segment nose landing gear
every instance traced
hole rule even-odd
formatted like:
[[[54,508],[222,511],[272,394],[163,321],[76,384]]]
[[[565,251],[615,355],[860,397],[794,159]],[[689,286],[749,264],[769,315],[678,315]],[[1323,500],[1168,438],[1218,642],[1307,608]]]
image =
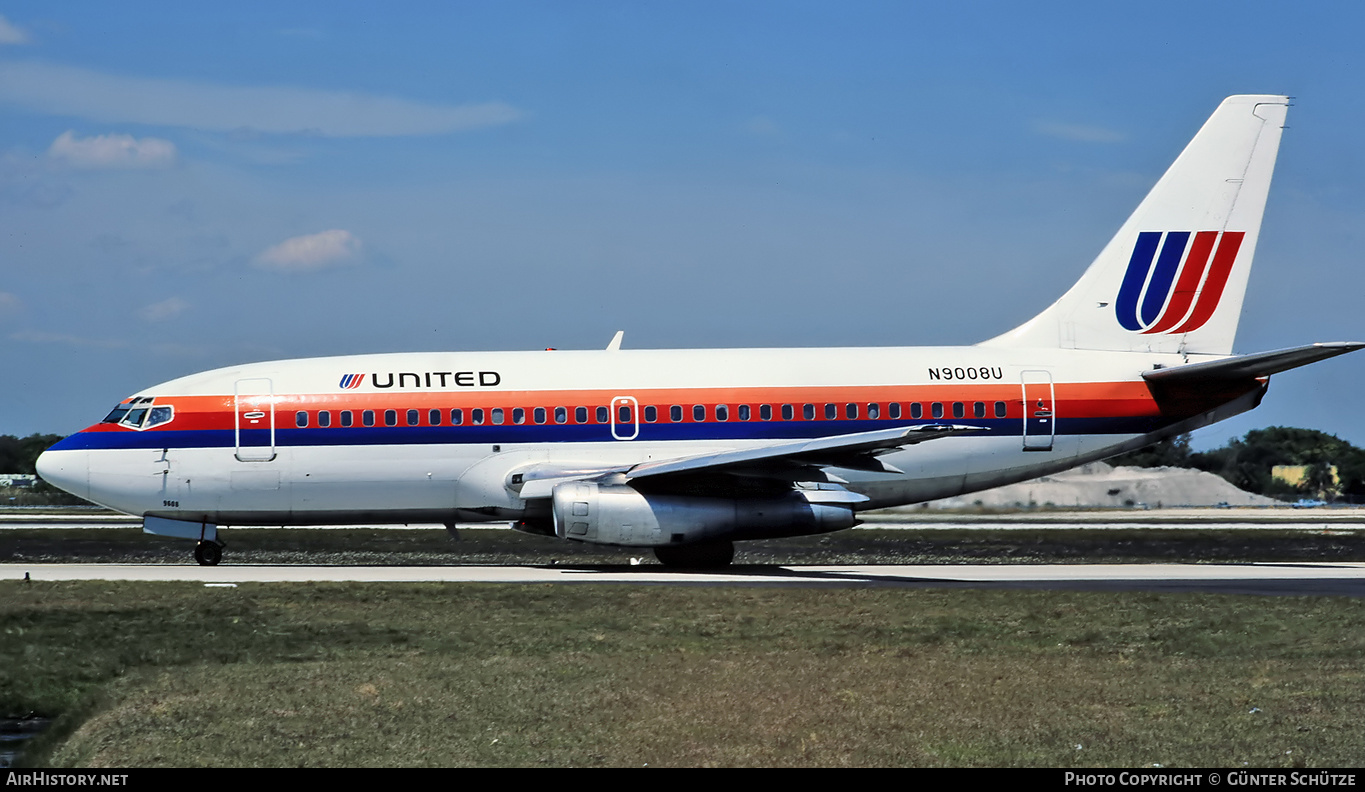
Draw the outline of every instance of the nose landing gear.
[[[214,566],[218,564],[222,556],[222,549],[224,545],[215,541],[201,541],[197,543],[194,553],[195,560],[202,566]]]

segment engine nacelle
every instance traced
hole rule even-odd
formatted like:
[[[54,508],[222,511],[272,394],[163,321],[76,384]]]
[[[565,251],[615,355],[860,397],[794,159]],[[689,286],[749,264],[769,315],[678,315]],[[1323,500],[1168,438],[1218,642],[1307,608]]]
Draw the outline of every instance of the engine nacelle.
[[[560,538],[601,544],[648,547],[683,544],[722,539],[760,539],[823,533],[852,527],[856,522],[852,509],[846,504],[813,503],[798,490],[777,498],[713,498],[671,495],[645,494],[625,485],[600,485],[594,482],[574,481],[557,485],[552,492],[552,509],[555,533]]]

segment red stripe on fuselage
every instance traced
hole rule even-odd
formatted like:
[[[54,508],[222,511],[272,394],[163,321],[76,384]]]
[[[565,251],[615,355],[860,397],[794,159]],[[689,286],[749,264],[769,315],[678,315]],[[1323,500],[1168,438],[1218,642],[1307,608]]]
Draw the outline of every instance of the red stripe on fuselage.
[[[595,407],[610,407],[613,397],[635,397],[641,410],[649,405],[659,409],[658,423],[668,423],[668,409],[675,405],[683,407],[683,423],[695,423],[691,407],[702,404],[706,409],[706,422],[714,422],[716,405],[730,406],[729,424],[738,421],[736,406],[746,404],[752,407],[751,422],[759,422],[759,405],[772,405],[774,422],[781,420],[781,405],[792,404],[796,421],[803,421],[804,404],[816,405],[815,421],[846,420],[846,404],[856,404],[859,420],[868,420],[867,404],[879,405],[879,420],[933,420],[930,407],[935,401],[944,405],[943,420],[972,421],[975,402],[985,402],[986,418],[995,418],[994,402],[1006,403],[1006,418],[1022,418],[1022,392],[1019,384],[998,382],[985,384],[843,387],[669,389],[570,391],[514,391],[370,393],[282,394],[275,397],[276,427],[293,428],[295,411],[309,412],[309,426],[317,426],[317,411],[419,410],[419,426],[430,426],[428,410],[442,410],[441,426],[449,426],[449,409],[524,409],[530,414],[537,406],[547,409],[551,423],[555,407],[569,408],[571,424],[575,407],[589,407],[587,424],[598,424]],[[1099,383],[1056,383],[1054,412],[1059,418],[1152,417],[1163,414],[1143,381]],[[233,397],[229,395],[158,397],[155,403],[175,406],[173,421],[144,431],[229,430],[235,426]],[[138,431],[124,426],[99,423],[84,432]],[[903,405],[900,419],[890,419],[888,405],[894,401]],[[923,405],[923,419],[911,419],[909,404]],[[824,404],[837,405],[837,419],[826,419]],[[953,418],[952,404],[964,403],[964,418]],[[332,428],[339,428],[337,416],[333,416]],[[399,425],[406,425],[406,416],[400,417]]]

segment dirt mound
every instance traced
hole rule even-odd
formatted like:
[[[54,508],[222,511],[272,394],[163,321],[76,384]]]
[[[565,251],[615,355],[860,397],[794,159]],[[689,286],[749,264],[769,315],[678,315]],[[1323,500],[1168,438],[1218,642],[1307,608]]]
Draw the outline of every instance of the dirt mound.
[[[974,506],[1005,508],[1038,506],[1119,508],[1146,505],[1154,508],[1177,506],[1267,506],[1279,504],[1276,500],[1240,490],[1215,474],[1191,469],[1167,467],[1148,468],[1114,467],[1102,462],[1095,462],[1061,473],[981,492],[929,502],[929,508],[964,508]]]

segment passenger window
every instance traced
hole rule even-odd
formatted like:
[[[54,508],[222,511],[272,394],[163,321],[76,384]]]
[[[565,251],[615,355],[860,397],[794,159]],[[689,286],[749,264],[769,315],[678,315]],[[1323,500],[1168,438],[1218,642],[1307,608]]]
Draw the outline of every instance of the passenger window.
[[[536,424],[545,424],[547,419],[546,409],[542,407],[536,407],[533,411],[533,419]]]
[[[519,425],[525,423],[525,412],[524,408],[513,408],[512,415],[513,423]]]
[[[351,427],[353,424],[353,416],[352,412],[348,410],[345,410],[340,412],[340,425],[343,427]]]
[[[794,407],[790,404],[783,404],[781,410],[782,421],[783,420],[789,421],[794,419]]]
[[[375,412],[372,410],[365,410],[362,414],[362,423],[367,427],[371,427],[375,425]]]
[[[409,426],[415,426],[419,425],[420,419],[420,412],[416,409],[409,409],[406,413],[406,424]]]
[[[912,403],[910,407],[910,417],[913,419],[921,419],[923,416],[923,411],[921,403]]]
[[[318,426],[323,427],[329,427],[331,423],[330,411],[323,410],[318,412]]]
[[[880,418],[880,406],[876,403],[869,403],[867,406],[867,417],[874,420]]]
[[[704,405],[693,405],[693,422],[701,422],[705,421],[705,417],[706,409]]]
[[[848,403],[845,408],[845,415],[848,420],[856,420],[858,417],[858,408],[856,404]]]
[[[586,407],[577,407],[575,410],[575,422],[579,424],[586,424],[588,421],[588,412]]]
[[[759,410],[760,419],[764,421],[768,421],[772,420],[773,411],[772,410],[772,406],[768,404],[762,404]]]
[[[457,426],[463,424],[463,410],[458,408],[450,410],[450,420],[451,424]]]
[[[679,405],[672,405],[670,408],[670,421],[675,422],[681,422],[683,419],[683,408]]]
[[[932,418],[942,418],[944,415],[944,411],[943,404],[939,402],[934,402],[931,406]]]
[[[715,409],[716,420],[720,422],[724,422],[728,421],[728,416],[729,414],[727,405],[717,405]]]
[[[965,408],[963,402],[954,402],[952,406],[953,417],[958,419],[965,417]]]
[[[397,410],[389,409],[384,411],[384,424],[391,427],[397,425]]]
[[[490,412],[490,419],[492,424],[497,425],[502,425],[504,421],[504,410],[501,408],[493,408]]]
[[[830,403],[826,403],[824,406],[825,420],[833,420],[837,419],[837,405]]]
[[[975,402],[973,406],[973,413],[975,418],[984,418],[986,414],[986,408],[984,402]]]
[[[647,423],[653,423],[657,421],[657,407],[653,405],[644,406],[644,418]]]
[[[624,425],[632,423],[632,409],[629,405],[618,406],[617,424]]]
[[[483,425],[485,420],[484,410],[481,408],[475,408],[471,410],[471,424],[476,425]]]
[[[1007,411],[1006,401],[996,401],[994,407],[995,417],[1000,418],[1006,417]]]
[[[601,424],[605,424],[609,423],[609,412],[607,407],[603,406],[600,406],[595,409],[597,423]]]
[[[738,405],[738,419],[741,421],[749,421],[751,418],[751,414],[750,405],[746,404]]]
[[[808,403],[803,406],[803,414],[804,420],[811,421],[815,420],[816,411],[814,405]]]
[[[900,419],[902,416],[901,404],[897,402],[893,402],[888,404],[888,417],[891,419]]]
[[[433,409],[429,411],[428,420],[429,425],[434,426],[439,426],[442,422],[442,412],[438,409]]]
[[[309,423],[307,411],[298,411],[296,414],[296,427],[301,428],[306,428]]]
[[[563,424],[567,423],[568,417],[568,413],[567,408],[561,406],[554,409],[554,419],[556,424]]]

